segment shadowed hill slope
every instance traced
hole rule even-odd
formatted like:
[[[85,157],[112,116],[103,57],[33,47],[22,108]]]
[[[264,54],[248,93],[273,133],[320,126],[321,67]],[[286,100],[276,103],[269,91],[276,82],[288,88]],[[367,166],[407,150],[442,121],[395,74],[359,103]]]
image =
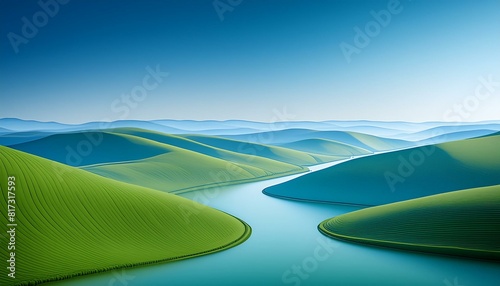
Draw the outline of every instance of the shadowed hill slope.
[[[359,158],[316,172],[295,179],[266,189],[264,193],[272,196],[297,199],[368,205],[377,205],[389,203],[457,190],[500,184],[500,135],[451,142],[375,155]]]
[[[82,166],[94,164],[135,160],[146,158],[169,152],[168,148],[154,141],[124,134],[115,134],[108,132],[95,131],[97,132],[87,131],[88,132],[68,133],[51,135],[43,138],[25,143],[8,146],[14,149],[22,151],[72,166]]]

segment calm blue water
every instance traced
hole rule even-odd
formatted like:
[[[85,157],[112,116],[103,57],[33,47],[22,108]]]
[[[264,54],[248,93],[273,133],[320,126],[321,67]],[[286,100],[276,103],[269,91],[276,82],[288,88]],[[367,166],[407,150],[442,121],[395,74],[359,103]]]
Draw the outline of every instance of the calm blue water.
[[[491,285],[500,286],[500,264],[398,251],[357,245],[326,238],[317,231],[317,225],[326,218],[359,209],[354,207],[290,201],[272,198],[260,193],[265,187],[283,182],[298,176],[294,175],[289,177],[188,193],[181,195],[187,198],[193,199],[231,214],[244,220],[252,227],[252,236],[243,244],[223,252],[181,261],[123,270],[119,270],[52,283],[54,285],[121,285],[125,286],[140,285],[399,285],[484,286]]]

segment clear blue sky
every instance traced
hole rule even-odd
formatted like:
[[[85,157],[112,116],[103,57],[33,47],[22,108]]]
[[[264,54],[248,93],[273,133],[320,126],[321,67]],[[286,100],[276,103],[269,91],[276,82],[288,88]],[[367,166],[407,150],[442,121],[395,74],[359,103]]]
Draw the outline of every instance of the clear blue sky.
[[[391,21],[371,37],[369,44],[352,54],[348,63],[340,47],[343,42],[354,46],[355,27],[364,28],[375,17],[369,12],[387,9],[389,1],[284,1],[244,0],[234,7],[226,6],[239,1],[218,0],[219,9],[230,8],[220,16],[212,1],[82,1],[72,0],[63,5],[58,4],[58,9],[36,33],[23,35],[23,16],[31,23],[44,24],[43,8],[35,1],[0,0],[1,31],[0,92],[0,116],[71,123],[100,120],[135,119],[240,119],[266,121],[278,119],[274,110],[282,112],[285,107],[293,120],[354,120],[358,119],[420,121],[452,119],[474,121],[500,118],[500,86],[489,97],[474,101],[476,87],[481,84],[477,77],[491,75],[500,82],[500,0],[462,1],[401,0],[397,14],[391,14]],[[157,87],[151,78],[148,83],[155,86],[140,100],[124,101],[121,95],[139,91],[148,66],[170,73]],[[469,108],[464,111],[453,111],[454,106],[465,101]]]

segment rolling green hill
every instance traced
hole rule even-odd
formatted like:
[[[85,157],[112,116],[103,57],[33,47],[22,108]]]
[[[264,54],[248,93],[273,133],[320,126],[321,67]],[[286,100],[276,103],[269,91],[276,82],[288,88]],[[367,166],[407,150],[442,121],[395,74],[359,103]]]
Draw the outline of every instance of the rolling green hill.
[[[386,138],[357,132],[345,131],[320,131],[309,129],[302,129],[293,128],[289,129],[261,132],[252,134],[230,135],[225,135],[224,137],[233,139],[259,143],[264,142],[267,144],[278,145],[309,139],[322,139],[331,140],[358,147],[372,152],[383,151],[387,151],[415,146],[414,142],[407,141],[396,139]]]
[[[370,151],[362,148],[339,142],[331,140],[323,139],[306,139],[298,141],[282,144],[280,146],[287,148],[305,152],[320,154],[324,155],[349,156],[363,155],[373,153]]]
[[[178,192],[223,185],[252,181],[298,173],[307,171],[306,168],[272,160],[257,157],[248,164],[231,162],[165,144],[171,151],[165,154],[137,161],[114,164],[106,164],[83,167],[86,170],[104,177],[168,192]],[[259,167],[250,165],[259,165]]]
[[[277,197],[328,202],[368,205],[379,205],[457,190],[500,184],[500,136],[497,135],[445,143],[368,156],[356,159],[327,168],[266,189],[263,193]]]
[[[104,178],[88,172],[6,147],[0,146],[0,171],[1,205],[7,206],[7,176],[15,176],[16,238],[15,250],[16,266],[15,280],[7,276],[7,267],[2,267],[0,271],[0,285],[29,284],[62,279],[112,269],[192,257],[226,249],[242,242],[250,236],[249,225],[229,215],[178,196]],[[7,208],[1,207],[1,232],[7,235]],[[6,247],[0,247],[0,253],[5,261],[10,254]],[[7,246],[7,236],[1,236],[1,244]]]
[[[318,154],[311,154],[291,149],[276,146],[239,141],[231,139],[201,135],[187,135],[186,138],[205,144],[219,148],[243,154],[263,157],[295,165],[308,166],[339,160],[346,157],[341,156],[330,156]]]
[[[306,154],[293,150],[279,149],[275,152],[282,152],[280,157],[274,153],[269,158],[263,153],[255,155],[251,153],[247,154],[243,152],[237,152],[203,143],[184,137],[141,129],[125,128],[111,130],[113,133],[126,134],[135,136],[178,147],[184,149],[196,152],[216,158],[223,159],[235,163],[240,163],[253,166],[260,168],[267,165],[271,165],[277,161],[297,165],[304,166],[338,160],[340,156],[320,156],[312,154]],[[254,149],[262,150],[268,148],[268,146],[253,144]],[[202,137],[204,138],[210,138],[218,142],[219,140],[226,141],[230,141],[227,139],[209,136]]]
[[[99,175],[121,181],[168,192],[231,184],[252,181],[308,171],[303,167],[258,156],[242,154],[214,147],[181,137],[135,128],[120,128],[104,131],[73,133],[54,135],[27,143],[12,146],[12,147],[63,163],[79,160],[74,165]],[[82,142],[90,147],[83,152],[79,147]],[[291,150],[309,159],[313,157],[304,153]],[[74,151],[69,156],[68,147]],[[333,160],[333,156],[328,159]]]
[[[410,250],[488,259],[500,260],[500,246],[499,242],[500,232],[500,185],[457,191],[380,206],[360,210],[339,216],[323,221],[318,227],[321,232],[329,236],[350,241]]]
[[[346,132],[350,135],[356,139],[363,144],[370,147],[374,151],[387,151],[396,149],[405,148],[412,146],[411,142],[395,139],[386,138],[355,132]]]

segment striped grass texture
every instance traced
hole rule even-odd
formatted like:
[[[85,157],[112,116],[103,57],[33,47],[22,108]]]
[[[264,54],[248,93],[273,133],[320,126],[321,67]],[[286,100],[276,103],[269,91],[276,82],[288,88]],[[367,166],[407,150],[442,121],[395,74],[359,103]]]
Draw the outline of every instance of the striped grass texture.
[[[323,221],[318,227],[323,234],[336,238],[355,242],[415,251],[419,251],[484,259],[500,260],[500,185],[457,191],[364,209],[342,215]]]
[[[91,173],[6,147],[0,146],[0,171],[2,234],[6,234],[7,212],[7,176],[16,176],[16,221],[18,225],[16,231],[16,279],[8,278],[6,267],[0,267],[0,285],[29,285],[119,268],[187,258],[227,249],[245,241],[250,236],[250,227],[240,220],[222,212],[174,195],[105,178]],[[0,255],[5,258],[9,255],[7,248],[7,235],[1,237]]]

